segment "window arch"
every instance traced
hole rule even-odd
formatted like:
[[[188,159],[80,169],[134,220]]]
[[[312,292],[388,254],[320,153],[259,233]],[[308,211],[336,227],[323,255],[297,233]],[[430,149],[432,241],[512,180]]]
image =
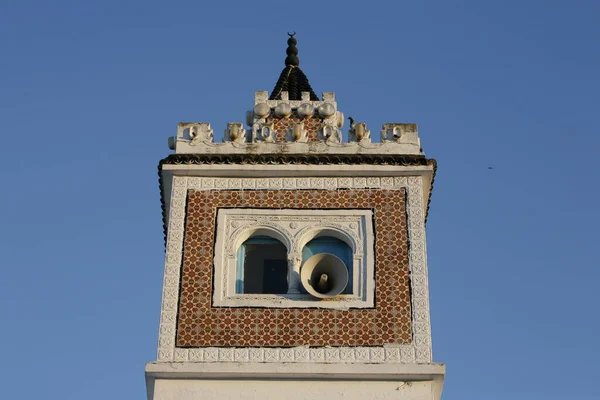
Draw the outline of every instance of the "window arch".
[[[284,244],[289,251],[291,245],[289,235],[278,227],[274,226],[258,226],[260,227],[243,228],[239,230],[233,235],[233,239],[230,244],[233,249],[237,249],[241,245],[248,239],[258,237],[268,237],[276,240]]]
[[[324,227],[311,227],[303,231],[300,236],[299,244],[303,247],[309,242],[314,239],[320,237],[329,237],[337,239],[347,244],[353,253],[357,251],[357,244],[355,240],[352,235],[338,227],[326,226]]]
[[[243,294],[282,294],[287,293],[288,287],[287,277],[288,273],[287,252],[286,246],[279,240],[269,236],[259,235],[248,238],[239,246],[237,254],[236,289],[236,293]]]
[[[305,244],[302,250],[302,263],[315,254],[324,253],[329,253],[334,255],[341,259],[348,270],[348,284],[341,294],[347,294],[352,293],[353,283],[353,252],[351,247],[344,241],[336,237],[321,235],[317,235],[317,236]],[[301,287],[301,293],[307,293],[305,289]]]

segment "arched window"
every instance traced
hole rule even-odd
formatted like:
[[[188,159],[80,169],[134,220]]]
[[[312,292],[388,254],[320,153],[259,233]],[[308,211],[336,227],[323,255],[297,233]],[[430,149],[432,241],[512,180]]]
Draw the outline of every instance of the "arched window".
[[[282,294],[287,293],[288,288],[287,277],[287,249],[279,240],[266,236],[257,236],[246,239],[238,249],[237,260],[236,287],[236,293],[245,294]]]
[[[302,251],[302,262],[304,263],[307,259],[316,254],[323,253],[329,253],[334,255],[341,259],[347,267],[349,278],[348,283],[342,294],[352,293],[353,279],[352,262],[353,264],[352,250],[346,242],[336,238],[328,236],[321,236],[313,239],[305,245]],[[301,287],[301,292],[306,293],[306,291]]]

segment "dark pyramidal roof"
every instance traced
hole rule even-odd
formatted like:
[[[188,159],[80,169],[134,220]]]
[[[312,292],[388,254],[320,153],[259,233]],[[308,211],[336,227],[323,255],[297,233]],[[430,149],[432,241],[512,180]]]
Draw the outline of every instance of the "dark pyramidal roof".
[[[281,73],[277,82],[269,98],[271,100],[281,100],[281,91],[287,91],[289,94],[289,100],[301,100],[301,92],[309,92],[311,102],[320,100],[313,90],[306,76],[299,66],[298,51],[296,47],[297,41],[294,37],[295,33],[291,34],[287,33],[290,37],[287,41],[288,47],[286,51],[287,55],[285,62],[285,67]]]

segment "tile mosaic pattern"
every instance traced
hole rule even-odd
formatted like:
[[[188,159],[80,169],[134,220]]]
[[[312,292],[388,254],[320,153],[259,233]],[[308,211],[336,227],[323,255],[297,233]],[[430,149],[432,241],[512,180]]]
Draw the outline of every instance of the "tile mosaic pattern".
[[[304,126],[307,133],[309,143],[318,141],[318,132],[323,120],[317,116],[309,118],[302,118],[298,115],[296,110],[293,110],[291,115],[289,117],[281,118],[277,117],[273,114],[267,118],[267,122],[273,122],[277,138],[276,142],[285,142],[288,130],[293,127],[293,124],[299,122],[304,122]]]
[[[408,244],[406,214],[406,195],[404,189],[351,189],[344,190],[194,190],[189,192],[176,343],[177,347],[281,347],[304,346],[379,346],[387,344],[411,344],[411,311],[409,283]],[[373,209],[376,238],[375,243],[376,307],[372,309],[331,310],[313,309],[216,308],[211,306],[215,217],[218,207],[295,208],[314,208],[317,204],[320,209],[333,208],[348,208]]]

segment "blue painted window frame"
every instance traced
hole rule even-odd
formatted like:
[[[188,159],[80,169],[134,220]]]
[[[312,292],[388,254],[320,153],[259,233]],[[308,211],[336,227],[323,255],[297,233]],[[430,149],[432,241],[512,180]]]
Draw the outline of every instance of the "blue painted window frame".
[[[256,236],[248,239],[242,243],[238,249],[237,255],[236,274],[236,294],[244,294],[244,272],[245,258],[245,246],[248,244],[282,244],[279,240],[266,236]]]

